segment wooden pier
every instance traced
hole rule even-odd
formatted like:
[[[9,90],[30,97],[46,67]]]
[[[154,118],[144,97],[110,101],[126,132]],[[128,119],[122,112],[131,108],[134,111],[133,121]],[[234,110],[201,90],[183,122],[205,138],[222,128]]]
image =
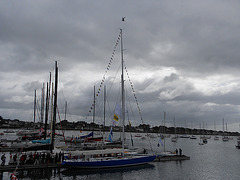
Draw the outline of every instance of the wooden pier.
[[[54,168],[52,169],[60,168],[61,166],[60,164],[50,163],[48,164],[40,164],[36,165],[30,164],[20,165],[16,166],[18,165],[10,165],[0,166],[0,172],[8,172],[13,171],[17,169],[17,171],[29,170],[36,169],[41,169]]]

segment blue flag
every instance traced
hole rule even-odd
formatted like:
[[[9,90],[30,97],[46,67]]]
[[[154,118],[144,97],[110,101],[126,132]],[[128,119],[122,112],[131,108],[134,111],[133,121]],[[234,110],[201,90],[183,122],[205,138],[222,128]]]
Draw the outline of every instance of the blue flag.
[[[158,148],[160,145],[159,144],[161,144],[161,146],[163,146],[163,142],[162,142],[161,138],[159,138]]]
[[[111,134],[109,134],[108,139],[110,142],[113,142],[111,136]]]
[[[113,136],[112,128],[111,126],[110,135]]]

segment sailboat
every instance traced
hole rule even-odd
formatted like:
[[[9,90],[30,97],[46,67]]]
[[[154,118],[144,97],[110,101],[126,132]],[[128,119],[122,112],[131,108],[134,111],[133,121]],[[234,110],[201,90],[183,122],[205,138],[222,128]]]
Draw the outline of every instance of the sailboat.
[[[122,106],[121,110],[122,120],[122,148],[120,149],[107,149],[99,150],[79,151],[73,152],[74,156],[79,158],[71,159],[67,159],[62,162],[62,166],[65,167],[87,168],[102,168],[119,167],[134,166],[138,165],[145,164],[152,161],[156,158],[156,155],[138,154],[136,153],[138,152],[132,152],[127,149],[124,149],[125,140],[124,136],[124,132],[125,110],[125,102],[124,81],[124,69],[123,52],[123,48],[122,29],[120,29],[121,47],[121,62],[122,66],[121,85]]]
[[[202,132],[204,128],[204,122],[203,125],[203,129],[201,129],[201,122],[200,124],[200,129],[201,135],[200,133],[199,143],[197,144],[202,145],[203,145],[207,143],[207,138],[206,140],[205,136],[202,136]]]
[[[51,138],[42,140],[42,139],[33,140],[30,142],[26,141],[26,143],[12,144],[10,148],[17,149],[20,151],[30,151],[47,150],[51,150],[51,152],[54,148],[55,128],[54,130],[55,124],[55,123],[52,126],[52,136]],[[58,71],[57,62],[55,62],[55,84],[54,103],[54,107],[53,120],[54,122],[56,121],[56,117],[57,99],[57,89],[58,75]],[[24,131],[18,132],[18,135],[21,135],[21,133],[25,134],[29,133],[27,134],[33,136],[37,133],[34,131],[32,131],[24,132],[26,131]],[[35,122],[35,107],[34,109],[34,124]],[[45,132],[44,131],[41,127],[40,132],[41,133]],[[36,101],[34,99],[34,107]],[[35,98],[36,96],[36,90],[35,92]],[[37,131],[38,135],[39,133],[39,131]]]
[[[30,150],[50,150],[52,152],[54,150],[55,132],[55,127],[57,112],[57,101],[58,83],[58,70],[57,61],[55,61],[55,87],[54,93],[52,92],[53,96],[54,94],[53,112],[53,116],[51,130],[51,137],[47,139],[46,138],[46,134],[47,132],[45,130],[45,136],[44,140],[34,140],[31,142],[35,145],[27,149]],[[48,86],[47,88],[47,94],[48,92]],[[48,102],[48,99],[47,100]]]
[[[214,138],[214,140],[219,140],[219,137],[216,135]]]
[[[238,139],[236,147],[238,149],[240,149],[240,141]]]
[[[226,142],[230,140],[229,139],[227,135],[226,137],[224,126],[224,118],[223,120],[223,132],[222,141]],[[227,132],[227,129],[226,130]]]
[[[174,137],[171,138],[172,143],[173,142],[177,142],[178,138],[176,134],[176,130],[175,121],[175,115],[174,118]]]
[[[191,132],[192,136],[191,134],[190,139],[197,139],[197,137],[193,135],[193,134],[192,121],[191,123]]]
[[[214,138],[214,140],[219,140],[219,136],[218,138],[217,133]],[[216,131],[216,125],[214,120],[214,131]]]
[[[238,135],[237,140],[240,140],[240,136],[239,137]],[[240,122],[239,124],[239,133],[240,131]]]

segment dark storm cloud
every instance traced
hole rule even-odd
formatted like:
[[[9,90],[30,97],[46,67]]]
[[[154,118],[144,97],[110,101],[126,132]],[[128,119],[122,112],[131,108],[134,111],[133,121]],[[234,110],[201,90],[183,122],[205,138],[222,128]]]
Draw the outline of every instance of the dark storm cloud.
[[[0,74],[2,78],[0,83],[5,85],[0,88],[1,93],[0,97],[1,109],[7,108],[22,108],[30,107],[34,89],[40,89],[42,83],[47,81],[49,71],[54,72],[54,61],[58,61],[60,72],[59,90],[64,93],[64,98],[59,97],[59,103],[64,104],[64,100],[68,100],[73,116],[80,119],[84,117],[91,105],[93,86],[98,88],[102,75],[98,78],[98,74],[104,74],[119,33],[119,28],[123,28],[124,56],[125,63],[131,76],[137,96],[147,123],[154,124],[163,116],[160,112],[166,111],[170,119],[174,114],[183,125],[185,120],[194,120],[197,124],[205,120],[221,119],[221,116],[228,116],[229,121],[236,118],[239,113],[238,106],[240,55],[240,42],[238,37],[240,24],[239,15],[239,2],[235,1],[170,1],[111,1],[105,0],[100,2],[94,1],[54,1],[50,1],[0,1],[0,63]],[[8,118],[20,118],[10,111],[0,110],[2,116]],[[120,59],[118,45],[114,59],[114,63]],[[201,80],[212,79],[201,87]],[[119,83],[111,90],[118,93]],[[225,85],[215,81],[214,76],[219,81],[224,81]],[[126,16],[125,22],[121,22],[122,16]],[[233,87],[227,80],[234,82]],[[114,74],[107,77],[113,79]],[[109,100],[112,104],[114,99]],[[139,72],[143,67],[143,71]]]

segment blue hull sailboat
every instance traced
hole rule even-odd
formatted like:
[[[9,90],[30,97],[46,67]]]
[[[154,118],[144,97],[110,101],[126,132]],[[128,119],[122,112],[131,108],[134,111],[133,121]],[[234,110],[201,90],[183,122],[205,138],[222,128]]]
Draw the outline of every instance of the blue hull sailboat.
[[[134,158],[114,159],[110,160],[94,161],[88,161],[90,162],[82,161],[65,161],[61,164],[64,166],[82,168],[113,168],[120,167],[133,166],[145,164],[154,160],[155,158],[155,156],[143,156],[145,157],[139,156],[140,157],[135,156]]]
[[[120,149],[106,149],[104,150],[95,150],[78,152],[78,154],[81,154],[80,157],[77,155],[72,155],[71,159],[67,159],[62,162],[62,167],[68,167],[83,168],[88,169],[95,168],[93,169],[104,168],[112,168],[123,167],[140,165],[145,164],[154,160],[157,157],[154,155],[150,156],[142,154],[142,155],[138,154],[134,154],[134,155],[126,153],[124,154],[126,155],[122,156],[122,150]]]
[[[132,152],[127,149],[124,149],[124,133],[125,109],[125,105],[124,84],[124,70],[123,52],[122,33],[122,29],[120,29],[121,47],[121,53],[122,73],[121,77],[122,93],[122,106],[121,110],[122,122],[122,148],[120,149],[107,149],[97,150],[81,151],[69,153],[69,159],[65,159],[62,163],[62,167],[66,167],[85,168],[89,169],[90,168],[96,169],[97,168],[123,167],[140,165],[148,163],[152,161],[156,158],[156,155],[139,154],[136,152]]]

